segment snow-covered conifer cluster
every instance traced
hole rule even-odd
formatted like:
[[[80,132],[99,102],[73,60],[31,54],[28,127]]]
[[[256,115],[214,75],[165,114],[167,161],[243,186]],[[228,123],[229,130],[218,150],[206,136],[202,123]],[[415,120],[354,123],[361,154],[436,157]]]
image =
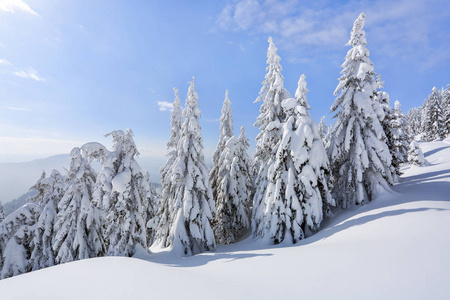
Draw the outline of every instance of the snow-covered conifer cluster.
[[[323,116],[318,126],[311,117],[306,76],[301,74],[294,98],[285,87],[278,50],[270,36],[268,42],[266,75],[255,103],[261,103],[255,125],[258,129],[254,156],[248,157],[249,141],[242,125],[239,135],[235,136],[230,97],[227,89],[221,112],[218,143],[212,157],[212,170],[206,167],[200,121],[201,114],[194,79],[189,84],[185,105],[183,110],[177,87],[170,117],[171,127],[166,163],[161,169],[161,190],[156,191],[148,173],[143,172],[136,159],[139,154],[132,131],[115,130],[105,135],[112,138],[113,146],[111,150],[96,141],[72,149],[70,167],[64,175],[54,169],[49,176],[43,173],[31,190],[33,195],[26,204],[6,216],[0,203],[0,278],[5,278],[62,263],[102,256],[133,256],[159,249],[167,249],[180,256],[188,256],[216,249],[216,244],[235,243],[249,235],[273,243],[292,244],[318,231],[324,219],[339,211],[338,206],[344,209],[370,201],[382,192],[390,189],[400,171],[401,164],[408,163],[420,166],[427,163],[416,139],[430,141],[450,136],[450,85],[441,90],[434,87],[422,107],[411,109],[405,117],[397,100],[392,108],[381,77],[375,73],[374,64],[370,59],[364,30],[365,15],[361,13],[354,23],[347,45],[351,47],[345,58],[331,110],[335,119],[334,125],[327,126]],[[97,173],[90,165],[95,160],[100,166]]]

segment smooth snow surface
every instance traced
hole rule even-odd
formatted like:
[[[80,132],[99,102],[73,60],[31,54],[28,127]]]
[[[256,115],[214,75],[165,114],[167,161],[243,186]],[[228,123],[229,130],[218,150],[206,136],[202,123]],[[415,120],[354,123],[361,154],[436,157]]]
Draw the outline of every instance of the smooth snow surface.
[[[339,214],[333,219],[323,223],[323,229],[314,236],[304,239],[294,246],[270,246],[250,238],[236,244],[218,247],[216,252],[181,258],[167,252],[136,255],[143,259],[117,257],[108,257],[85,260],[49,268],[0,281],[1,299],[334,299],[449,299],[450,290],[450,139],[419,144],[429,164],[425,166],[403,166],[403,175],[391,194],[384,194],[363,207],[357,207]]]

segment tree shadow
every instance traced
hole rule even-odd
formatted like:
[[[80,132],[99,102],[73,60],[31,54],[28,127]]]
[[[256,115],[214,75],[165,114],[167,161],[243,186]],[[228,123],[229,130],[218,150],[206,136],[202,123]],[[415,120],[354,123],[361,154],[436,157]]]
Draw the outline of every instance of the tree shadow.
[[[438,152],[439,152],[450,147],[450,146],[444,146],[442,147],[441,147],[428,151],[424,153],[424,156],[429,156],[437,153]]]

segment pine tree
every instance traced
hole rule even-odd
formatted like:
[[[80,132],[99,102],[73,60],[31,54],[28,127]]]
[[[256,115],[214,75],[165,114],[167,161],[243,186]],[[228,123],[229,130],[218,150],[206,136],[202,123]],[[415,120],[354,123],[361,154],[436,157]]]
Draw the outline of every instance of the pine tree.
[[[305,76],[301,75],[295,97],[283,100],[282,106],[287,119],[281,130],[281,139],[275,147],[276,155],[268,161],[268,177],[269,183],[266,191],[264,223],[264,233],[260,235],[269,238],[273,243],[277,244],[282,242],[295,243],[304,238],[306,232],[318,230],[324,214],[331,214],[330,206],[335,205],[334,201],[329,190],[330,168],[326,152],[322,142],[317,124],[313,121],[308,112],[309,107],[306,96],[307,92]]]
[[[150,180],[150,175],[148,171],[144,175],[143,180],[141,180],[140,193],[143,197],[144,212],[146,212],[146,217],[145,222],[146,226],[147,245],[150,246],[152,245],[155,237],[157,227],[157,223],[156,210],[158,206],[159,198],[157,197],[155,189],[154,189]]]
[[[435,87],[433,87],[432,91],[428,98],[425,102],[423,107],[422,124],[422,129],[424,133],[424,137],[426,141],[431,141],[435,139],[439,139],[444,137],[444,126],[443,111],[441,105],[441,98],[442,100],[441,92]]]
[[[320,136],[324,145],[324,146],[328,144],[328,141],[326,139],[328,131],[328,128],[325,123],[325,116],[322,116],[320,121],[318,125],[319,131]]]
[[[5,218],[5,216],[2,203],[0,201],[0,224]]]
[[[238,138],[238,145],[236,153],[238,160],[236,161],[236,165],[239,168],[242,179],[238,181],[239,185],[237,189],[240,195],[245,198],[247,213],[250,217],[251,212],[252,202],[253,197],[252,197],[254,189],[252,180],[254,176],[253,171],[248,153],[249,144],[245,132],[245,127],[241,126],[240,130],[240,134]]]
[[[181,133],[181,129],[183,121],[182,118],[181,102],[178,93],[178,89],[174,87],[175,94],[175,98],[171,115],[171,136],[166,148],[169,148],[168,158],[164,167],[160,169],[161,179],[161,198],[159,207],[154,221],[157,225],[157,229],[155,237],[155,243],[160,245],[163,247],[168,247],[172,244],[169,239],[171,225],[173,221],[171,218],[171,214],[174,209],[174,196],[176,188],[176,183],[173,177],[174,168],[174,163],[177,157],[177,148]]]
[[[194,77],[188,91],[186,102],[186,106],[183,113],[185,120],[182,126],[180,138],[177,149],[177,157],[174,164],[172,176],[175,186],[173,195],[174,203],[169,222],[171,224],[169,240],[169,244],[176,253],[187,256],[201,252],[214,250],[216,245],[213,231],[211,227],[211,223],[215,209],[214,201],[208,179],[208,172],[204,160],[201,132],[199,121],[201,113],[197,104],[198,95],[194,87]]]
[[[58,209],[58,203],[63,196],[65,191],[64,182],[64,178],[57,170],[53,170],[50,176],[41,180],[37,184],[36,189],[43,192],[36,196],[33,200],[38,201],[38,205],[42,207],[42,211],[36,223],[33,227],[31,246],[33,250],[31,254],[31,266],[32,270],[36,270],[55,265],[55,254],[52,247],[54,242],[55,234],[54,226],[57,221]]]
[[[107,251],[107,255],[114,256],[130,256],[134,255],[138,247],[145,249],[147,248],[146,226],[145,222],[146,218],[146,213],[143,202],[144,197],[141,193],[140,187],[144,178],[140,167],[134,158],[139,155],[133,137],[133,133],[129,128],[125,133],[120,130],[113,131],[105,136],[111,136],[113,140],[113,151],[108,153],[103,162],[102,168],[97,177],[96,190],[94,193],[94,203],[100,203],[103,209],[104,229],[103,234]]]
[[[71,151],[71,161],[70,168],[65,180],[66,191],[58,205],[58,220],[55,225],[55,239],[53,245],[53,249],[56,255],[55,263],[59,264],[77,260],[95,257],[104,255],[104,245],[101,233],[100,212],[96,206],[92,203],[92,194],[95,184],[96,173],[91,167],[88,162],[82,155],[80,149],[77,147]]]
[[[403,163],[407,161],[408,150],[409,148],[408,126],[407,120],[402,111],[400,107],[401,106],[399,101],[395,101],[395,106],[392,113],[392,118],[390,124],[393,140],[393,148],[394,150],[392,155],[393,159],[397,160],[399,163]]]
[[[446,137],[450,137],[450,83],[448,86],[447,84],[447,88],[442,94],[442,104],[443,112],[444,130],[444,136]]]
[[[37,217],[40,215],[41,207],[34,203],[27,203],[10,214],[0,223],[0,250],[1,254],[0,265],[2,272],[0,276],[2,279],[30,271],[31,267],[30,257],[31,255],[31,242],[33,227],[36,223]]]
[[[386,141],[386,137],[380,122],[380,110],[379,103],[374,100],[377,90],[377,86],[373,64],[369,57],[369,52],[366,46],[367,42],[363,28],[365,15],[361,13],[354,24],[348,44],[353,47],[348,51],[341,73],[340,81],[334,93],[337,97],[331,108],[331,112],[336,112],[336,121],[333,128],[331,143],[328,150],[329,158],[333,162],[332,171],[335,180],[334,189],[334,194],[342,208],[346,208],[354,204],[364,204],[365,200],[371,200],[381,191],[388,190],[393,183],[393,174],[390,168],[392,160]]]
[[[225,99],[222,107],[220,121],[220,125],[219,129],[220,133],[219,140],[216,148],[213,154],[212,162],[213,164],[212,168],[209,174],[209,178],[211,189],[212,189],[213,197],[216,201],[216,206],[217,208],[218,195],[222,189],[221,184],[222,178],[219,171],[223,166],[221,166],[219,161],[223,151],[227,142],[233,135],[233,121],[232,116],[231,103],[229,99],[229,93],[226,89]]]
[[[421,166],[425,164],[425,161],[423,153],[417,142],[414,140],[413,140],[410,145],[408,153],[408,159],[409,163],[419,166]]]
[[[406,116],[409,126],[409,132],[411,136],[411,138],[422,133],[421,128],[421,107],[416,107],[409,110]]]
[[[260,131],[256,138],[256,148],[252,163],[256,176],[254,181],[256,190],[253,198],[252,221],[253,236],[263,235],[264,227],[265,195],[268,184],[268,167],[267,163],[270,159],[275,157],[276,153],[273,150],[280,139],[280,133],[285,117],[281,104],[284,99],[291,98],[290,93],[284,88],[283,81],[284,79],[281,73],[282,68],[279,62],[281,59],[277,54],[277,49],[274,44],[271,37],[269,37],[269,46],[267,54],[267,73],[258,97],[255,102],[262,102],[260,109],[260,113],[254,125],[260,129]]]
[[[236,138],[233,134],[226,142],[219,158],[218,165],[218,174],[216,199],[216,208],[217,212],[215,220],[215,227],[214,229],[216,241],[221,244],[227,244],[236,242],[242,235],[245,229],[250,227],[249,218],[247,213],[249,212],[248,201],[252,191],[249,159],[246,152],[248,145],[247,139],[245,136],[244,128],[242,126],[239,138]]]

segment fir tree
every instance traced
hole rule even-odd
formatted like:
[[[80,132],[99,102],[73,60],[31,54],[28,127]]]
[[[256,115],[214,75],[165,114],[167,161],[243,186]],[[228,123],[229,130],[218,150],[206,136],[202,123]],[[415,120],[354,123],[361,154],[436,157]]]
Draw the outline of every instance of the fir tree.
[[[31,263],[30,259],[31,253],[31,243],[33,228],[41,211],[41,207],[34,203],[27,203],[8,215],[0,224],[0,253],[2,254],[0,258],[0,268],[2,272],[0,276],[2,279],[27,272],[31,270]]]
[[[147,245],[151,246],[154,240],[156,232],[157,227],[157,223],[156,210],[158,206],[159,202],[159,198],[157,197],[155,189],[154,189],[150,180],[150,175],[148,171],[144,175],[143,180],[141,180],[140,193],[143,197],[144,210],[146,214],[145,224],[147,224],[146,236],[147,238]]]
[[[392,157],[400,163],[403,163],[407,161],[408,150],[409,148],[408,125],[407,120],[401,110],[400,106],[401,106],[399,101],[395,101],[395,106],[393,110],[390,125],[391,130],[393,139],[393,152]]]
[[[31,246],[33,250],[31,254],[31,266],[32,270],[36,270],[55,265],[55,254],[52,247],[54,242],[55,234],[54,226],[57,221],[58,207],[58,203],[63,196],[65,191],[64,184],[64,178],[57,170],[53,170],[50,176],[39,181],[35,187],[37,190],[42,191],[32,200],[39,201],[38,205],[42,207],[42,211],[36,223],[33,227]]]
[[[175,98],[171,115],[171,136],[166,148],[169,148],[168,158],[164,167],[160,169],[161,179],[161,198],[159,207],[154,222],[156,225],[157,229],[155,237],[155,242],[163,247],[168,247],[172,244],[169,239],[170,230],[173,220],[171,218],[171,214],[174,208],[174,195],[176,188],[176,183],[173,176],[174,168],[174,163],[177,157],[177,148],[181,133],[181,129],[183,121],[182,118],[181,102],[178,93],[178,89],[174,87],[175,94]],[[153,226],[153,224],[149,224],[148,225]]]
[[[421,166],[425,164],[425,161],[423,153],[417,142],[414,140],[413,140],[410,145],[410,147],[408,153],[408,162],[414,165]]]
[[[284,87],[283,82],[284,79],[281,73],[282,68],[280,64],[281,59],[277,54],[277,49],[274,44],[271,37],[269,37],[269,46],[267,54],[267,73],[258,97],[255,102],[262,102],[260,109],[260,113],[254,125],[260,129],[260,131],[256,138],[256,148],[252,164],[255,171],[255,193],[253,198],[252,221],[253,236],[263,235],[264,227],[265,196],[268,183],[268,167],[267,162],[275,157],[276,153],[273,150],[279,141],[281,128],[284,121],[285,117],[281,104],[283,100],[292,97]]]
[[[417,135],[418,135],[422,132],[421,129],[421,107],[416,107],[409,110],[406,116],[409,126],[409,132],[412,138],[413,137]]]
[[[380,103],[374,100],[377,90],[377,86],[373,64],[369,57],[369,52],[366,46],[367,42],[363,28],[365,15],[361,13],[354,24],[348,44],[353,47],[348,52],[341,73],[340,81],[334,93],[337,97],[331,108],[331,112],[336,112],[336,121],[333,128],[331,142],[328,152],[330,159],[333,163],[332,172],[335,180],[334,193],[341,207],[346,208],[354,204],[363,204],[365,200],[372,200],[379,192],[389,189],[393,182],[393,174],[390,168],[392,160],[386,141],[386,137],[380,122]]]
[[[310,230],[314,231],[318,229],[325,213],[331,215],[330,206],[335,205],[334,201],[329,190],[330,168],[326,152],[322,142],[317,124],[313,121],[308,112],[309,107],[306,96],[307,91],[305,77],[301,75],[295,97],[283,100],[282,106],[287,119],[281,130],[281,139],[275,147],[276,155],[268,161],[268,177],[269,183],[266,191],[264,223],[263,227],[265,232],[260,236],[265,236],[276,244],[283,242],[295,243],[304,238],[306,233]]]
[[[59,264],[81,259],[91,258],[104,255],[104,246],[101,233],[100,212],[92,202],[92,194],[95,183],[96,174],[87,161],[83,157],[79,148],[74,148],[71,153],[71,161],[70,168],[66,177],[65,182],[67,188],[65,193],[58,205],[58,220],[55,226],[55,238],[53,246],[56,256],[55,262]]]
[[[146,212],[144,208],[143,197],[139,188],[144,180],[141,169],[135,159],[139,153],[134,142],[132,130],[128,129],[125,134],[122,130],[113,131],[105,136],[112,136],[113,142],[113,151],[108,153],[103,162],[102,168],[97,177],[96,190],[94,194],[94,199],[95,203],[100,203],[104,211],[104,230],[103,234],[107,251],[107,255],[118,256],[130,256],[134,255],[138,247],[145,249],[147,248],[146,227]]]
[[[219,139],[215,152],[214,150],[212,161],[213,165],[211,170],[209,174],[209,178],[212,191],[213,197],[216,201],[216,206],[217,208],[218,195],[222,189],[221,184],[222,178],[219,171],[223,166],[221,166],[219,161],[223,151],[227,142],[233,135],[233,123],[231,105],[228,94],[230,93],[226,89],[225,99],[222,107],[220,121],[220,125],[219,129],[220,133]]]
[[[443,112],[444,130],[444,136],[449,138],[450,134],[450,83],[448,86],[447,84],[447,88],[442,94],[442,104]]]
[[[251,194],[251,180],[249,160],[248,156],[246,152],[248,145],[247,139],[245,135],[243,126],[239,138],[231,136],[226,142],[219,158],[218,165],[218,174],[216,198],[216,208],[217,212],[215,220],[215,227],[214,229],[217,243],[227,244],[236,242],[242,235],[245,229],[249,228],[248,205],[248,200]]]
[[[328,141],[326,140],[328,131],[328,128],[325,123],[325,116],[322,116],[320,121],[318,125],[319,131],[320,136],[324,145],[324,146],[328,144]]]
[[[441,92],[435,87],[433,87],[432,91],[428,98],[425,102],[423,107],[422,122],[422,128],[424,135],[425,141],[431,141],[435,139],[439,139],[444,137],[444,128],[443,111],[441,105]]]
[[[177,157],[174,163],[172,179],[175,183],[173,196],[174,202],[170,217],[169,224],[171,224],[169,242],[175,252],[186,256],[205,251],[215,250],[216,245],[213,231],[211,227],[211,223],[215,209],[214,201],[208,179],[208,172],[204,160],[201,130],[199,119],[201,114],[197,103],[198,95],[194,87],[194,77],[188,91],[186,102],[186,106],[183,113],[185,120],[182,126],[180,138],[177,149]]]

